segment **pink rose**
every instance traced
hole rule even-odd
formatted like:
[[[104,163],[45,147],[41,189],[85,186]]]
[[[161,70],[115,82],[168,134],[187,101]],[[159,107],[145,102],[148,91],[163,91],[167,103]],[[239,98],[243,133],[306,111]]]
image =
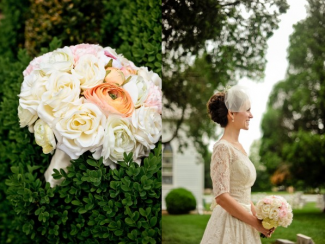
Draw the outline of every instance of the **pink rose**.
[[[98,53],[102,51],[104,49],[98,45],[90,44],[78,44],[80,45],[70,46],[70,48],[73,54],[74,58],[74,62],[76,63],[79,59],[82,56],[86,54],[91,54],[97,57],[98,57]]]
[[[161,114],[162,112],[162,93],[158,86],[154,85],[154,83],[153,82],[149,82],[149,94],[145,102],[144,103],[145,106],[150,107],[155,107],[157,108],[159,113]]]

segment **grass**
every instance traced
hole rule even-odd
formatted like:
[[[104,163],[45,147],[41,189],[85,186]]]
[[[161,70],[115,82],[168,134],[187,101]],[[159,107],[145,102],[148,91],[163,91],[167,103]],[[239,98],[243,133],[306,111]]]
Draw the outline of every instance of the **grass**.
[[[271,238],[261,240],[263,244],[268,244],[275,243],[275,239],[287,239],[292,241],[296,241],[296,234],[300,233],[312,237],[313,241],[318,244],[325,244],[325,213],[322,213],[319,209],[315,207],[315,203],[307,203],[303,209],[294,209],[294,216],[292,224],[287,228],[279,227],[272,236]],[[210,217],[209,215],[162,215],[162,244],[199,244],[207,223]]]

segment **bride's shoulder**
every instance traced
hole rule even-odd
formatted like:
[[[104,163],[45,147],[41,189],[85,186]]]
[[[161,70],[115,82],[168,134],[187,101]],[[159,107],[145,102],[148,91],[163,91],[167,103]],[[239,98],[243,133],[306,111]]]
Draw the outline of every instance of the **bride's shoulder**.
[[[229,144],[226,140],[222,139],[221,139],[215,143],[213,147],[213,151],[218,150],[230,150],[231,148]]]

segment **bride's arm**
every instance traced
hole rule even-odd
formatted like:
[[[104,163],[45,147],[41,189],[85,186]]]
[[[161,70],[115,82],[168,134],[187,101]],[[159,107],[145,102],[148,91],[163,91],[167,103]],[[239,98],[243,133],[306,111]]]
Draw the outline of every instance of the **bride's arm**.
[[[260,232],[264,234],[265,236],[269,237],[269,230],[265,229],[262,225],[260,220],[258,220],[256,216],[251,214],[244,209],[234,198],[229,195],[229,193],[224,193],[220,195],[216,198],[216,200],[217,204],[221,206],[223,208],[230,214],[234,217],[250,225]]]
[[[251,210],[253,215],[256,216],[256,212],[254,203],[251,201]]]

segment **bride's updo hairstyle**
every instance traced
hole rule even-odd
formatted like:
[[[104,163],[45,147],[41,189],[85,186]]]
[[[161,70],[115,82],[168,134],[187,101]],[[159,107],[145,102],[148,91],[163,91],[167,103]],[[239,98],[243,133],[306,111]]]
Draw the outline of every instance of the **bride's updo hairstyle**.
[[[219,92],[213,95],[209,100],[207,104],[208,112],[211,119],[215,122],[221,125],[221,127],[225,127],[228,123],[228,117],[227,119],[228,109],[232,112],[242,112],[250,108],[250,103],[249,94],[246,87],[240,85],[236,85],[230,88],[226,87],[225,92]]]
[[[207,104],[208,113],[212,121],[216,122],[216,123],[220,124],[221,127],[226,127],[227,123],[228,125],[228,120],[227,116],[228,110],[225,104],[225,93],[223,92],[219,92],[215,94],[209,99],[209,100]]]

